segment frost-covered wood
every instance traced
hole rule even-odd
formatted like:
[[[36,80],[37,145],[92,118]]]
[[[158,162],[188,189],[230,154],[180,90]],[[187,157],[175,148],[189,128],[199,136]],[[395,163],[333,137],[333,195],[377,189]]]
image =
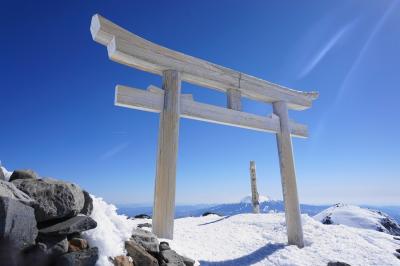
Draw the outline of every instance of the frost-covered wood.
[[[181,72],[181,76],[182,80],[196,84],[225,92],[230,89],[236,89],[240,91],[242,96],[252,99],[271,103],[278,101],[286,101],[291,109],[301,110],[309,108],[318,95],[316,92],[304,92],[290,89],[255,77],[190,56],[158,45],[144,39],[122,28],[97,14],[92,17],[91,26],[91,31],[93,39],[107,47],[109,58],[117,62],[145,71],[161,75],[164,70],[171,69]]]
[[[155,186],[153,214],[152,227],[153,231],[158,237],[172,239],[173,233],[175,206],[176,172],[176,165],[178,145],[179,125],[181,80],[179,71],[168,70],[163,72],[163,88],[164,92],[162,96],[163,107],[160,115],[158,144],[157,155],[157,164]]]
[[[294,162],[290,132],[290,127],[287,106],[285,102],[277,102],[273,104],[273,111],[280,119],[280,131],[276,134],[281,175],[283,195],[285,207],[286,224],[289,244],[297,245],[299,247],[304,247],[303,235],[300,212]]]
[[[259,194],[257,189],[256,172],[256,168],[255,163],[254,161],[250,161],[250,175],[251,185],[252,199],[253,213],[258,213],[260,212],[259,199]]]
[[[186,118],[214,123],[250,129],[260,131],[275,133],[279,131],[279,119],[276,115],[262,116],[238,111],[194,101],[192,97],[188,95],[181,95],[181,105],[180,116]],[[115,92],[115,104],[118,106],[147,111],[160,113],[163,105],[163,91],[154,86],[147,90],[143,90],[125,86],[117,85]],[[290,123],[292,136],[299,137],[307,137],[308,133],[307,126],[291,121]]]

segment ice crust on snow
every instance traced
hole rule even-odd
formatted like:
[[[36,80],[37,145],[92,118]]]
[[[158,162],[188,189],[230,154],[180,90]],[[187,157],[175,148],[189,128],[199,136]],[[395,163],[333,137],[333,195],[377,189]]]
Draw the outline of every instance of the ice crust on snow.
[[[241,214],[223,217],[212,215],[201,217],[191,217],[176,219],[174,229],[174,240],[167,240],[170,244],[172,249],[176,250],[178,253],[199,261],[201,266],[220,265],[224,266],[263,265],[289,265],[293,266],[326,265],[330,261],[340,261],[348,263],[353,266],[362,265],[383,266],[400,265],[400,260],[394,256],[394,250],[400,246],[391,235],[384,233],[341,225],[325,225],[306,215],[302,215],[302,220],[306,245],[304,248],[300,249],[295,246],[288,246],[284,213],[264,213],[262,214]],[[145,220],[135,220],[134,223],[143,223]]]
[[[136,227],[135,223],[126,216],[117,214],[115,206],[106,202],[101,198],[91,195],[93,202],[93,210],[90,216],[98,223],[96,228],[82,233],[83,237],[88,240],[90,246],[99,248],[99,259],[96,265],[101,266],[112,266],[113,264],[109,261],[108,257],[114,257],[120,255],[126,254],[124,246],[125,241],[131,237],[133,228]]]

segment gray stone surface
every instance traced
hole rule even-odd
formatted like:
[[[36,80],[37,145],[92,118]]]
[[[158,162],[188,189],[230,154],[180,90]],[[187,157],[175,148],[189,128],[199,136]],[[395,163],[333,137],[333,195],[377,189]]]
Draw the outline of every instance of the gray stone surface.
[[[195,262],[194,260],[184,256],[181,256],[182,259],[185,265],[186,266],[194,266]]]
[[[35,244],[35,240],[37,236],[38,232],[33,208],[24,204],[17,200],[7,197],[0,197],[0,239],[8,239],[13,242],[14,245],[19,248],[24,248],[31,245]]]
[[[143,247],[146,251],[151,252],[158,253],[159,251],[159,242],[157,236],[150,232],[139,228],[132,230],[132,239],[137,243]]]
[[[75,252],[67,253],[57,258],[56,265],[59,266],[94,266],[96,263],[99,257],[98,250],[99,249],[95,247],[89,249]]]
[[[18,189],[17,188],[13,183],[2,180],[0,180],[0,197],[7,197],[18,200],[22,202],[27,204],[31,204],[33,201],[33,199],[31,198],[25,193]]]
[[[88,192],[87,191],[83,190],[84,198],[84,205],[82,210],[81,211],[82,214],[87,215],[89,216],[92,212],[93,208],[93,201]]]
[[[125,247],[129,256],[132,258],[135,266],[157,266],[159,265],[157,259],[155,258],[146,251],[142,246],[138,244],[134,241],[130,240],[125,242]]]
[[[71,183],[50,179],[18,179],[11,182],[19,189],[27,194],[35,201],[33,205],[35,210],[36,220],[40,222],[56,219],[72,217],[78,214],[84,206],[84,195],[82,190],[76,185]]]
[[[39,233],[45,235],[68,235],[72,234],[77,233],[95,228],[97,225],[96,221],[91,218],[91,217],[83,215],[78,215],[62,222],[53,225],[39,230]]]
[[[14,180],[21,179],[35,179],[39,178],[36,172],[32,171],[34,170],[26,169],[28,170],[15,170],[11,175],[9,180],[10,182]]]
[[[39,235],[37,240],[38,244],[43,244],[45,247],[45,252],[49,255],[60,255],[65,254],[68,250],[68,241],[66,237],[67,236],[57,236]]]
[[[164,250],[160,252],[161,257],[166,263],[166,265],[171,266],[185,266],[185,264],[182,257],[173,250]]]

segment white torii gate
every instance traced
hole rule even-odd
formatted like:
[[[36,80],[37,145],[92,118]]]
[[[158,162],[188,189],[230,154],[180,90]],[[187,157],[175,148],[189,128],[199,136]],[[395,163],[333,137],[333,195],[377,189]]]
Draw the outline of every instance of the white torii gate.
[[[227,125],[261,131],[275,133],[277,139],[288,239],[288,243],[303,247],[304,245],[292,148],[291,136],[308,137],[307,127],[289,120],[288,109],[299,110],[307,109],[318,96],[317,92],[303,92],[294,90],[181,53],[171,50],[148,41],[122,28],[97,14],[92,17],[90,30],[94,40],[107,47],[108,56],[112,60],[125,65],[163,76],[162,89],[151,85],[145,90],[116,85],[115,94],[115,105],[135,109],[160,113],[159,133],[153,215],[153,231],[158,237],[172,239],[175,207],[176,165],[180,117]],[[181,80],[223,92],[227,94],[227,108],[219,107],[194,101],[192,95],[181,94]],[[241,97],[273,104],[273,114],[265,117],[241,111]]]

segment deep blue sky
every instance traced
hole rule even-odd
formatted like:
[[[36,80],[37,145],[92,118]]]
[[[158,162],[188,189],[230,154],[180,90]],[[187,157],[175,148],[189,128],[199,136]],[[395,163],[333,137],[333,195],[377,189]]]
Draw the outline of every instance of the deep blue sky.
[[[158,115],[114,106],[114,88],[117,83],[145,89],[149,84],[161,85],[160,77],[123,66],[109,60],[105,48],[92,40],[89,29],[92,14],[98,13],[140,36],[164,46],[280,84],[305,91],[318,90],[321,96],[310,110],[301,112],[291,111],[292,118],[309,125],[310,139],[293,139],[301,202],[309,203],[327,203],[342,202],[372,204],[399,204],[400,140],[400,122],[398,106],[400,95],[400,2],[394,1],[225,1],[2,1],[0,12],[1,41],[0,80],[0,158],[7,169],[32,168],[43,176],[51,176],[75,182],[95,194],[115,203],[151,202],[153,197],[158,123]],[[248,168],[250,159],[256,161],[260,193],[282,198],[275,135],[189,120],[181,119],[177,183],[177,203],[235,202],[250,192]],[[223,106],[226,101],[224,94],[184,83],[182,91],[193,93],[196,100]],[[271,112],[270,105],[244,100],[244,111],[266,115]]]

